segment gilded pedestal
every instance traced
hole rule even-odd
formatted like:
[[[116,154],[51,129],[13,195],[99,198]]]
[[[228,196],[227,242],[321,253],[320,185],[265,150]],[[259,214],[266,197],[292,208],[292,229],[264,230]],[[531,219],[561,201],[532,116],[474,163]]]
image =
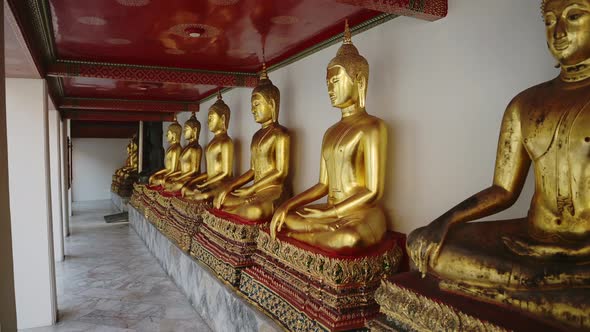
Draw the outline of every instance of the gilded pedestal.
[[[323,331],[341,331],[362,328],[366,320],[374,317],[378,312],[378,306],[374,300],[374,293],[382,277],[388,276],[397,270],[403,257],[402,249],[404,236],[388,231],[385,239],[379,244],[355,255],[349,256],[323,251],[293,239],[281,236],[273,241],[267,230],[260,230],[257,239],[257,250],[253,257],[254,265],[244,270],[241,275],[240,290],[252,301],[262,308],[270,316],[289,330],[298,331],[318,330]]]
[[[121,197],[128,198],[132,195],[134,184],[138,181],[138,177],[137,173],[132,173],[124,179],[113,175],[112,180],[111,188],[111,192],[115,193]]]
[[[165,234],[180,247],[183,251],[187,252],[190,251],[192,239],[196,234],[202,221],[202,217],[203,211],[211,204],[204,201],[191,201],[178,196],[171,197],[167,216],[168,216],[167,224],[165,228]]]
[[[397,275],[383,281],[375,295],[376,300],[384,316],[368,322],[367,326],[373,331],[574,331],[575,329],[564,327],[555,322],[545,321],[519,310],[506,306],[484,302],[447,291],[441,290],[440,280],[430,276],[423,278],[416,272],[410,272]]]
[[[222,279],[234,287],[238,287],[241,270],[253,264],[252,255],[256,248],[256,240],[260,226],[267,221],[252,221],[215,209],[208,209],[203,211],[203,222],[193,239],[191,246],[190,254],[197,259],[209,266]]]

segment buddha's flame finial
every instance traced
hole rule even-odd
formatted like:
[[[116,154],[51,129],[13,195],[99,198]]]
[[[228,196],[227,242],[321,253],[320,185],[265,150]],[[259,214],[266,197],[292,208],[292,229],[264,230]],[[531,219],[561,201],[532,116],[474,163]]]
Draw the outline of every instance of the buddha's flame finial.
[[[221,89],[218,89],[217,94],[217,100],[222,100],[222,98]]]
[[[173,113],[173,122],[178,122],[177,119],[177,114],[175,113]]]
[[[345,28],[343,38],[343,44],[352,44],[352,41],[351,34],[348,22],[348,19],[346,19],[345,22]]]
[[[196,114],[193,110],[193,112],[191,112],[191,117],[195,117],[196,119]]]
[[[261,65],[263,65],[262,69],[259,80],[266,80],[268,79],[268,75],[266,65],[264,61],[263,64]]]

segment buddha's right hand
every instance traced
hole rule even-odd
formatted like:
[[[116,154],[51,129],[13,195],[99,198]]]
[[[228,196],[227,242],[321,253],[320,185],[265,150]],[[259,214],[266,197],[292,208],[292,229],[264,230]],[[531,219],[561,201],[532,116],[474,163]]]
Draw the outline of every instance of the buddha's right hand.
[[[219,192],[219,193],[214,199],[213,204],[214,208],[219,209],[220,209],[229,191],[223,190]]]
[[[408,253],[421,274],[425,277],[428,267],[435,264],[448,229],[449,224],[448,219],[439,218],[427,226],[416,229],[409,234],[407,240],[407,247]]]
[[[287,215],[288,211],[287,209],[280,207],[275,211],[275,212],[271,221],[270,226],[270,231],[271,239],[276,239],[276,234],[281,231],[282,225],[283,225]]]

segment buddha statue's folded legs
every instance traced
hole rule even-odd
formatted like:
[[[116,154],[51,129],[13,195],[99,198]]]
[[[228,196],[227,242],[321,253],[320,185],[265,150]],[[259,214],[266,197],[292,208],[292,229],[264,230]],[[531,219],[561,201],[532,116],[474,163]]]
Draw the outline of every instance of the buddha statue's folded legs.
[[[326,218],[316,220],[309,218],[303,218],[299,213],[303,212],[305,208],[301,208],[287,214],[283,228],[286,235],[295,239],[326,250],[333,251],[340,251],[346,249],[350,249],[368,247],[381,241],[387,230],[387,225],[384,213],[381,208],[376,206],[357,210],[347,216]],[[311,205],[310,208],[315,208],[324,209],[326,205],[323,204],[319,205]]]
[[[429,272],[444,280],[450,280],[478,287],[511,290],[524,290],[537,291],[541,289],[561,289],[581,287],[587,287],[590,283],[590,270],[584,263],[588,259],[583,257],[567,257],[560,253],[556,255],[543,257],[536,257],[535,251],[525,251],[524,248],[559,248],[553,243],[542,242],[533,238],[529,235],[527,219],[512,220],[492,221],[459,225],[449,233],[435,263],[431,265]],[[575,244],[560,247],[564,250],[584,247],[583,243]],[[415,242],[420,235],[420,231],[412,234],[410,241]]]
[[[227,195],[223,204],[223,211],[230,213],[252,220],[260,220],[269,219],[272,215],[275,206],[274,202],[281,197],[282,187],[277,185],[278,186],[271,186],[256,192],[255,194],[244,197],[237,196],[231,193]]]

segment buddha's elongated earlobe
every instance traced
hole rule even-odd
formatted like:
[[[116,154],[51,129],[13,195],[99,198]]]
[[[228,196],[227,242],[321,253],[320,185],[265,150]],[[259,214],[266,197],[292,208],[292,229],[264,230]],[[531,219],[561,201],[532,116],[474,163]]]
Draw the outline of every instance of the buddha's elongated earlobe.
[[[366,78],[362,76],[360,76],[357,80],[358,95],[358,99],[359,105],[361,108],[365,108],[366,98]]]

